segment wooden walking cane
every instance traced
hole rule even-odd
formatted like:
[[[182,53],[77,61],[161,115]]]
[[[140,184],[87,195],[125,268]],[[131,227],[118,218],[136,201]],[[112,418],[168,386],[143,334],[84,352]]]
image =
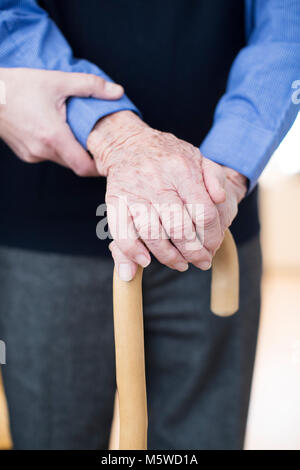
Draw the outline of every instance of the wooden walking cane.
[[[140,266],[135,277],[131,282],[120,281],[116,270],[114,271],[113,290],[116,363],[117,386],[119,401],[120,427],[119,450],[147,450],[147,406],[145,372],[143,315],[142,304],[142,270]],[[222,244],[214,257],[212,267],[211,298],[211,311],[220,316],[230,316],[238,310],[239,298],[239,271],[237,251],[235,243],[229,230],[227,230]]]

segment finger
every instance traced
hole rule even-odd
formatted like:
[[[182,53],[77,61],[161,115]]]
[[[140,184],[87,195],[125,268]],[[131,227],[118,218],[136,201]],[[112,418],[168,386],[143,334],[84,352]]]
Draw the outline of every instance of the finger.
[[[225,188],[226,188],[226,201],[223,203],[217,205],[217,207],[220,218],[221,225],[223,232],[229,227],[236,216],[238,211],[238,201],[235,193],[232,189],[232,185],[227,181]]]
[[[53,151],[50,158],[47,159],[48,161],[56,163],[66,168],[70,168],[68,164],[66,163],[56,151]]]
[[[103,78],[93,74],[78,73],[58,72],[59,83],[62,90],[66,96],[94,97],[100,99],[115,100],[121,98],[124,93],[124,89],[121,85],[108,81]]]
[[[229,227],[236,216],[238,211],[238,208],[237,203],[235,199],[229,196],[226,199],[226,203],[219,204],[217,207],[220,219],[220,221],[222,229],[222,234],[224,234],[225,230]]]
[[[135,276],[137,269],[138,265],[127,257],[119,248],[116,242],[114,241],[109,244],[109,248],[112,254],[113,260],[118,273],[119,277],[122,281],[128,281],[132,280]]]
[[[211,255],[203,245],[196,232],[194,224],[188,211],[177,194],[172,194],[168,193],[165,197],[161,197],[161,202],[157,207],[163,227],[171,239],[173,244],[186,262],[194,264],[198,268],[205,270],[210,268],[212,258]]]
[[[210,160],[203,157],[202,164],[204,182],[207,190],[212,200],[215,204],[219,204],[225,202],[226,198],[225,185],[226,178],[222,166]]]
[[[179,195],[185,204],[190,214],[196,229],[197,234],[201,240],[204,247],[213,255],[220,246],[222,239],[222,231],[218,212],[216,206],[211,199],[205,187],[202,175],[201,174],[196,176],[189,186],[183,184],[178,188]]]
[[[106,197],[107,211],[108,223],[111,234],[115,242],[120,250],[127,258],[145,268],[150,264],[151,260],[150,254],[144,244],[139,239],[134,226],[133,221],[128,209],[125,199],[121,197],[112,196],[108,193]]]
[[[188,264],[182,255],[170,241],[162,225],[156,210],[150,203],[141,202],[140,203],[130,204],[129,209],[137,233],[151,253],[153,254],[160,263],[182,272],[188,270]]]
[[[66,166],[73,170],[77,175],[82,177],[99,176],[99,174],[96,168],[95,162],[89,155],[75,138],[71,130],[67,124],[64,124],[59,133],[57,133],[56,138],[55,149],[61,159],[62,159]]]

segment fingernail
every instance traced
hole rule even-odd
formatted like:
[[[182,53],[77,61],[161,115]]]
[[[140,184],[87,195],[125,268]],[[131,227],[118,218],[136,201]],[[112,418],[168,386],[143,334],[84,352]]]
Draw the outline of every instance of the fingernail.
[[[197,264],[197,268],[198,267],[203,270],[209,270],[211,267],[211,262],[207,262],[209,261],[205,262],[204,262]]]
[[[124,90],[122,86],[114,83],[112,82],[108,82],[108,80],[105,84],[105,88],[107,92],[112,93],[116,95],[123,94]]]
[[[140,265],[145,268],[146,267],[150,264],[151,260],[145,255],[143,254],[139,254],[135,257],[135,261]]]
[[[183,272],[187,270],[188,270],[189,267],[187,263],[179,262],[181,263],[177,263],[175,266],[175,269],[179,271]]]
[[[132,280],[132,272],[130,264],[126,263],[121,263],[120,262],[118,271],[119,273],[119,278],[123,281],[128,281]]]

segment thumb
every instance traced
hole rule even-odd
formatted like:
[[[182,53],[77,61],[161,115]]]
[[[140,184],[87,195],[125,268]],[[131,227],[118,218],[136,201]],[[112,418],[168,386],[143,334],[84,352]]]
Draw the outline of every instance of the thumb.
[[[116,100],[122,97],[124,93],[124,90],[122,86],[106,80],[103,78],[93,74],[62,72],[58,72],[60,85],[63,92],[66,97],[72,96],[87,97],[92,97],[100,99]]]
[[[210,160],[203,157],[202,164],[203,176],[206,189],[210,196],[212,200],[215,204],[219,204],[225,202],[226,198],[225,185],[226,177],[222,166]]]

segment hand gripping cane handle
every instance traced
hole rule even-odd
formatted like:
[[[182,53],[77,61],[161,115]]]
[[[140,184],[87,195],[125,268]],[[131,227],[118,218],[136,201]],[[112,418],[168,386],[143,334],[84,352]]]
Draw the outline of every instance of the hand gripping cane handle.
[[[131,282],[120,281],[116,270],[114,271],[113,290],[116,367],[116,371],[120,416],[120,433],[119,450],[145,450],[147,446],[147,406],[145,372],[143,315],[142,304],[142,270],[140,266],[135,277]],[[227,230],[222,244],[214,257],[212,267],[211,298],[211,311],[220,316],[229,316],[237,311],[239,302],[239,271],[237,251],[235,243],[229,230]]]

